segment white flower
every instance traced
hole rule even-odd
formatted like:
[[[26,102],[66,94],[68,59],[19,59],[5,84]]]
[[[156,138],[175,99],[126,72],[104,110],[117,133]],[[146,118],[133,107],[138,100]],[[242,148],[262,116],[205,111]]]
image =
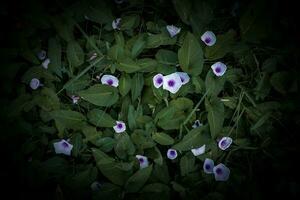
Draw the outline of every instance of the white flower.
[[[163,77],[163,89],[168,90],[170,92],[174,94],[175,93],[179,90],[182,85],[182,82],[180,77],[177,73],[173,73]]]
[[[198,156],[204,153],[205,151],[205,147],[207,146],[203,145],[201,147],[192,149],[191,150],[194,156]]]
[[[33,78],[30,82],[30,87],[34,90],[35,90],[40,86],[41,86],[40,80],[36,78]]]
[[[112,128],[114,129],[116,133],[121,133],[125,131],[126,130],[126,126],[124,122],[122,121],[116,121],[116,125]]]
[[[183,72],[175,72],[180,76],[181,82],[182,80],[182,85],[184,85],[188,83],[190,79],[190,78],[187,73]]]
[[[192,126],[192,128],[197,128],[203,126],[202,122],[201,124],[199,120],[196,120]]]
[[[201,36],[201,40],[208,46],[213,46],[216,42],[216,38],[215,34],[211,31],[207,31]]]
[[[45,50],[41,50],[41,51],[37,53],[37,56],[40,61],[41,59],[41,61],[45,59],[47,54]]]
[[[211,70],[212,68],[214,74],[217,76],[223,76],[225,73],[227,69],[227,67],[224,63],[220,62],[218,62],[214,63],[211,67]]]
[[[222,150],[227,150],[225,149],[229,148],[232,143],[233,139],[232,141],[232,138],[228,137],[223,137],[218,143],[218,147]]]
[[[125,0],[114,0],[116,4],[122,4],[124,1]]]
[[[50,59],[49,58],[45,59],[42,63],[42,67],[46,69],[48,69],[48,66],[50,62]]]
[[[141,169],[145,168],[149,166],[148,158],[144,156],[140,155],[136,155],[136,157],[138,160],[140,165],[140,169]]]
[[[97,53],[93,53],[89,59],[89,61],[92,61],[93,60],[97,57]]]
[[[177,156],[177,151],[174,149],[168,149],[167,153],[167,157],[172,160],[174,160]]]
[[[71,155],[71,151],[73,147],[74,146],[66,141],[67,140],[62,139],[61,141],[53,143],[53,144],[56,154],[63,154],[71,156],[69,155]]]
[[[214,161],[208,158],[206,158],[203,165],[203,169],[205,173],[209,174],[213,173],[214,163]]]
[[[116,18],[118,19],[113,20],[112,24],[112,28],[115,30],[118,29],[116,30],[120,30],[121,20],[121,18]]]
[[[101,185],[98,181],[95,181],[91,184],[90,188],[91,186],[92,191],[99,191],[101,187]]]
[[[179,28],[173,25],[167,25],[166,28],[169,33],[171,37],[173,37],[180,33],[181,29],[182,28]]]
[[[77,104],[79,99],[81,98],[78,96],[72,95],[71,98],[73,102],[73,104]]]
[[[219,164],[213,168],[213,171],[215,178],[216,181],[227,181],[229,178],[230,172],[229,168],[228,168],[223,164],[221,163]]]
[[[118,87],[119,83],[119,81],[117,77],[110,75],[103,75],[101,79],[101,83],[104,84],[109,85],[114,87]]]
[[[153,79],[153,84],[155,88],[160,88],[163,84],[163,80],[164,76],[162,74],[158,74],[154,76]]]

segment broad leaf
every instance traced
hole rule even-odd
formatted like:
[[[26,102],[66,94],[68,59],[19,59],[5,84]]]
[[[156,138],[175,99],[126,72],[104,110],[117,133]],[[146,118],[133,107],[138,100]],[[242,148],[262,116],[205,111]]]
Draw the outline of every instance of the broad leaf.
[[[214,139],[219,135],[222,129],[225,115],[224,110],[224,106],[222,102],[221,102],[219,98],[213,96],[209,99],[206,99],[205,102],[205,107],[208,112],[208,121],[210,129],[211,137]]]
[[[153,166],[151,165],[147,167],[139,170],[128,179],[125,185],[125,190],[129,193],[138,192],[143,186],[147,181],[151,174]]]
[[[114,126],[116,122],[115,121],[110,115],[103,111],[98,109],[93,109],[87,113],[87,117],[89,121],[89,122],[98,127],[108,127],[110,128]]]

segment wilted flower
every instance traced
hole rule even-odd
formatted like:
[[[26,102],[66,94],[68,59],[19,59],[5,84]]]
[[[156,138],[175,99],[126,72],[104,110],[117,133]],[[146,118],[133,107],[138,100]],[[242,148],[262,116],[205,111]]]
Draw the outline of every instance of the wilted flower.
[[[229,177],[230,173],[229,167],[228,169],[224,164],[221,163],[219,164],[213,168],[213,171],[215,178],[216,181],[227,181]]]
[[[231,145],[233,140],[231,139],[233,138],[227,137],[223,137],[218,143],[218,147],[222,150],[226,150]]]
[[[42,67],[46,69],[48,69],[48,66],[50,62],[50,59],[49,58],[45,59],[42,63]]]
[[[47,54],[45,50],[41,50],[41,51],[37,53],[37,56],[40,61],[41,59],[41,61],[45,59]]]
[[[121,20],[121,18],[116,18],[118,19],[113,20],[112,24],[112,28],[115,30],[118,29],[116,30],[120,30]]]
[[[201,124],[199,120],[196,120],[192,126],[192,128],[197,128],[203,126],[202,122]]]
[[[214,165],[214,161],[208,158],[206,158],[203,165],[203,169],[205,173],[209,174],[213,173]]]
[[[118,87],[119,83],[119,81],[117,77],[110,75],[103,75],[101,79],[101,83],[104,84],[109,85],[114,87]]]
[[[95,181],[91,184],[90,188],[91,186],[92,191],[99,191],[101,187],[101,185],[98,181]]]
[[[153,79],[153,84],[155,88],[158,88],[162,86],[163,84],[163,80],[164,76],[162,74],[158,74],[154,76]]]
[[[207,146],[203,145],[201,147],[192,149],[191,150],[194,156],[198,156],[204,153],[205,151],[205,147]]]
[[[169,33],[171,37],[173,37],[180,33],[181,29],[182,28],[179,28],[173,25],[167,25],[166,28]]]
[[[77,104],[79,99],[81,98],[78,96],[72,95],[71,98],[73,102],[73,104]]]
[[[211,67],[211,70],[212,68],[214,74],[217,76],[223,76],[225,73],[227,69],[227,67],[224,63],[220,62],[218,62],[214,63]]]
[[[149,166],[148,158],[144,156],[140,155],[136,155],[136,157],[138,160],[140,165],[140,169],[142,169]]]
[[[175,93],[179,90],[182,85],[182,82],[180,77],[177,73],[173,73],[163,77],[163,89],[168,90],[170,92],[174,94]]]
[[[121,133],[125,131],[126,130],[126,126],[124,122],[122,121],[116,121],[116,125],[113,127],[116,133]]]
[[[184,85],[188,83],[190,79],[190,78],[187,73],[183,72],[175,72],[180,76],[181,82],[182,80],[182,85]]]
[[[36,78],[33,78],[30,82],[30,87],[34,90],[35,90],[40,86],[41,86],[40,80]]]
[[[56,154],[63,154],[71,156],[69,155],[71,155],[71,151],[73,147],[74,146],[66,141],[67,140],[62,139],[61,141],[53,143],[53,144]]]
[[[174,160],[177,156],[177,151],[174,149],[168,149],[167,153],[167,157],[172,160]]]
[[[213,46],[216,42],[216,38],[215,34],[211,31],[207,31],[201,36],[201,40],[208,46]]]

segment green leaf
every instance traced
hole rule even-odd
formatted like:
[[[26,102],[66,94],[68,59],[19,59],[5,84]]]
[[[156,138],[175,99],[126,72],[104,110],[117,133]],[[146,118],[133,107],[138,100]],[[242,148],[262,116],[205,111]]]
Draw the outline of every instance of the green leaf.
[[[235,43],[234,39],[236,35],[236,33],[235,31],[231,29],[226,33],[222,35],[217,35],[217,41],[215,45],[211,46],[207,46],[205,49],[205,57],[210,60],[215,60],[223,58],[226,54],[232,52],[233,50],[233,46]]]
[[[131,134],[131,138],[133,142],[137,147],[139,149],[146,149],[154,147],[156,145],[154,141],[152,139],[150,135],[145,131],[138,129],[139,130],[135,130],[133,134]]]
[[[122,58],[120,62],[116,64],[116,66],[118,70],[123,72],[130,73],[136,72],[140,70],[141,70],[141,68],[135,61],[130,58],[127,57],[123,59]]]
[[[205,101],[205,107],[208,112],[208,121],[212,138],[215,139],[220,133],[222,129],[224,120],[224,114],[225,116],[224,110],[224,106],[222,102],[221,102],[219,98],[213,96],[208,100],[207,98]]]
[[[145,59],[141,59],[137,60],[137,64],[140,66],[140,70],[138,71],[147,72],[151,72],[156,68],[157,64],[156,60],[148,58],[143,58]]]
[[[72,153],[75,157],[79,156],[80,151],[82,147],[82,135],[79,133],[76,134],[71,138],[73,146]]]
[[[128,114],[127,119],[128,117],[128,124],[130,129],[133,130],[135,129],[137,125],[136,123],[136,119],[141,116],[142,116],[143,113],[142,108],[143,107],[138,106],[136,110],[134,108],[132,105],[129,105]]]
[[[119,96],[118,95],[118,90],[114,87],[106,85],[102,85],[98,84],[92,86],[86,90],[81,91],[78,93],[81,98],[95,105],[99,106],[103,106],[105,107],[110,106],[114,104],[118,101]]]
[[[131,79],[130,75],[129,75],[125,73],[120,77],[119,84],[119,90],[121,95],[124,96],[130,91],[131,87]]]
[[[106,127],[110,128],[114,126],[116,122],[110,115],[99,109],[93,109],[87,113],[87,117],[89,121],[89,122],[98,127]]]
[[[48,81],[59,81],[59,79],[51,74],[50,72],[42,67],[38,66],[40,67],[32,67],[28,69],[22,77],[22,82],[26,84],[29,84],[31,80],[31,79],[36,78],[41,79],[43,78]]]
[[[114,149],[117,156],[122,159],[126,159],[129,155],[130,156],[134,155],[135,151],[135,147],[132,142],[130,138],[127,133],[123,133],[119,135],[118,134],[116,138],[117,140]]]
[[[166,33],[164,31],[163,33],[157,34],[152,34],[148,36],[147,41],[147,48],[156,48],[162,45],[174,45],[176,42],[176,37],[172,38]]]
[[[51,18],[51,22],[52,22],[54,27],[61,38],[68,42],[74,40],[73,30],[74,28],[74,24],[70,18],[62,15],[63,16],[55,16]]]
[[[189,24],[189,17],[191,13],[192,6],[191,1],[174,0],[173,0],[173,4],[177,13],[181,19],[184,23]]]
[[[131,92],[132,102],[134,102],[137,98],[141,96],[141,94],[144,84],[144,78],[142,73],[137,73],[132,77]]]
[[[161,64],[166,65],[176,65],[178,61],[178,58],[176,53],[172,51],[163,49],[159,49],[155,55],[156,60]]]
[[[85,141],[88,141],[92,143],[97,146],[96,142],[101,139],[102,135],[102,132],[98,132],[95,127],[89,126],[87,126],[83,128],[82,131],[85,137]]]
[[[289,90],[291,85],[291,74],[285,71],[280,71],[282,72],[277,72],[271,75],[270,82],[274,89],[279,92],[283,94],[286,94]]]
[[[62,67],[61,61],[61,57],[62,49],[60,42],[58,38],[50,38],[48,42],[48,57],[50,60],[49,67],[48,65],[48,70],[56,74],[57,76],[62,77],[61,67]]]
[[[140,35],[134,43],[131,50],[131,54],[132,58],[135,58],[143,51],[146,46],[146,42],[145,35],[141,34],[143,35]]]
[[[154,133],[152,136],[153,140],[154,140],[161,145],[172,145],[174,143],[174,139],[168,135],[164,133]]]
[[[178,57],[180,66],[182,70],[190,74],[195,75],[199,75],[202,71],[204,59],[203,61],[203,52],[201,47],[198,41],[194,35],[192,33],[188,32],[185,38],[182,46],[178,51]]]
[[[139,24],[140,20],[140,17],[137,15],[129,15],[131,16],[126,16],[122,17],[121,24],[121,25],[120,29],[123,30],[128,30],[136,28]]]
[[[107,152],[111,151],[114,147],[116,143],[116,140],[110,137],[104,137],[102,138],[101,138],[97,140],[96,139],[95,145],[98,146],[101,151]]]
[[[139,191],[147,181],[151,174],[153,166],[151,165],[147,167],[139,170],[129,178],[125,185],[125,190],[129,193],[134,193]]]
[[[189,174],[189,173],[194,171],[196,170],[195,161],[195,156],[194,156],[190,153],[188,153],[180,159],[180,168],[181,176],[185,176]]]
[[[205,82],[206,90],[208,91],[208,95],[210,95],[217,96],[223,89],[226,79],[225,75],[224,75],[220,77],[216,76],[212,71],[211,69],[207,74]]]
[[[79,44],[75,41],[74,40],[69,42],[68,41],[66,52],[68,60],[72,67],[77,67],[83,64],[84,62],[84,54],[83,50]]]
[[[209,136],[207,136],[204,130],[205,129],[205,125],[201,127],[194,129],[193,129],[186,135],[185,135],[181,141],[173,146],[172,148],[181,151],[188,151],[194,148],[196,148],[203,145],[208,143],[209,139]]]

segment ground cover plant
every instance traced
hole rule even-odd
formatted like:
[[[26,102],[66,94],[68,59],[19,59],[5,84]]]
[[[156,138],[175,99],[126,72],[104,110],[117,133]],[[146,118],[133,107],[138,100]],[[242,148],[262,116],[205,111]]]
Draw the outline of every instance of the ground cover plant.
[[[7,14],[5,8],[1,12],[5,20],[9,18],[9,33],[1,37],[9,44],[0,49],[4,62],[1,89],[3,94],[1,116],[3,128],[7,133],[0,138],[7,146],[3,154],[13,163],[13,167],[6,166],[2,176],[8,176],[5,171],[11,171],[18,178],[10,179],[7,188],[15,188],[12,184],[18,184],[22,198],[71,199],[229,199],[264,199],[270,191],[295,198],[299,192],[299,185],[291,171],[292,161],[288,158],[296,154],[297,139],[294,131],[299,124],[297,48],[293,41],[296,27],[289,24],[290,16],[278,16],[279,2],[257,1],[234,1],[160,0],[148,1],[126,0],[103,0],[79,1],[32,2],[20,3],[13,17]]]

